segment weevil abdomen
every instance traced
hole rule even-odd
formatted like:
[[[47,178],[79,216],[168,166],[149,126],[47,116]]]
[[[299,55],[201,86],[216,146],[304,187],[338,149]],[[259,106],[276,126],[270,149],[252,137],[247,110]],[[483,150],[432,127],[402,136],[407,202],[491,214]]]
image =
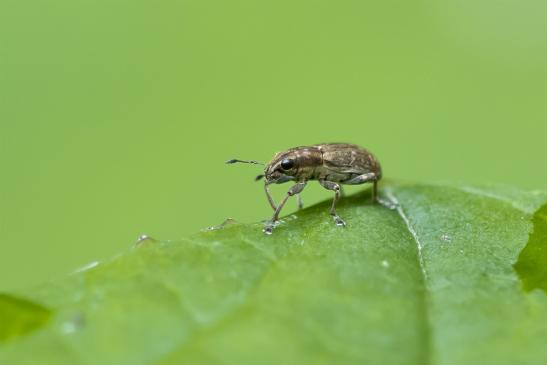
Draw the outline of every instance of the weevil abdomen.
[[[322,164],[321,168],[317,169],[315,179],[320,180],[325,180],[343,183],[346,181],[350,181],[356,177],[363,174],[372,173],[376,174],[378,181],[381,177],[381,167],[374,155],[365,149],[359,146],[351,144],[336,143],[334,144],[322,144],[317,146],[321,153],[322,157]]]

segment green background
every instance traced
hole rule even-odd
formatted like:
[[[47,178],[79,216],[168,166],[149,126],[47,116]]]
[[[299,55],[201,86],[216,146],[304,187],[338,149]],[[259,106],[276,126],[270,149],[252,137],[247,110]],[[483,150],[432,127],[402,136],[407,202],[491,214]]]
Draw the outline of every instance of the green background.
[[[129,247],[142,232],[160,239],[176,239],[231,217],[245,222],[268,218],[271,212],[259,183],[252,180],[261,170],[255,166],[227,166],[222,162],[232,157],[268,160],[274,152],[296,145],[333,141],[355,142],[369,148],[381,159],[386,177],[394,179],[508,184],[531,189],[547,188],[547,2],[525,0],[423,1],[240,1],[94,1],[72,0],[45,1],[1,0],[0,11],[0,291],[17,288],[53,278],[96,259],[107,258]],[[307,205],[333,195],[314,184],[302,194]],[[274,188],[278,199],[289,185]]]

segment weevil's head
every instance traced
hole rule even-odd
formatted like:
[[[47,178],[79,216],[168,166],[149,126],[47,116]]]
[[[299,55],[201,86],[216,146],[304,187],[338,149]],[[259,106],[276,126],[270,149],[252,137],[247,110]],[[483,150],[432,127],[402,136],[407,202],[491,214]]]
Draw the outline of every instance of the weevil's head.
[[[322,163],[321,152],[316,148],[312,146],[310,147],[297,147],[281,152],[276,153],[271,161],[265,165],[264,173],[259,175],[254,179],[257,181],[264,178],[266,184],[279,184],[294,180],[305,180],[311,178],[316,167]],[[235,159],[226,161],[229,164],[238,162],[256,164],[263,164],[253,160],[242,160]]]
[[[264,175],[257,176],[257,180],[264,176],[266,184],[273,184],[271,183],[279,184],[294,180],[298,170],[298,156],[293,152],[284,152],[282,153],[277,153],[269,164],[267,164],[264,171]]]

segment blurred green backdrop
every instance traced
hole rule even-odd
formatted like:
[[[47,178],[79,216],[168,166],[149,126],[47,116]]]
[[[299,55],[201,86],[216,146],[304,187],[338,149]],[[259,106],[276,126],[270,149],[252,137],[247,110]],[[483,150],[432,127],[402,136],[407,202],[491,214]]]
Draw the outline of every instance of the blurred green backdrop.
[[[7,290],[54,278],[91,261],[106,258],[129,248],[139,234],[146,233],[161,239],[176,239],[230,217],[247,222],[268,218],[271,213],[260,185],[252,181],[260,169],[255,166],[227,166],[222,163],[232,157],[268,160],[274,152],[291,146],[329,141],[349,141],[368,147],[380,157],[386,177],[426,181],[503,182],[525,188],[547,188],[547,2],[526,0],[437,1],[433,0],[377,1],[353,0],[254,1],[246,0],[218,1],[61,0],[53,1],[2,0],[0,8],[0,290]],[[332,196],[314,184],[303,195],[307,204]],[[289,186],[274,188],[279,197]]]

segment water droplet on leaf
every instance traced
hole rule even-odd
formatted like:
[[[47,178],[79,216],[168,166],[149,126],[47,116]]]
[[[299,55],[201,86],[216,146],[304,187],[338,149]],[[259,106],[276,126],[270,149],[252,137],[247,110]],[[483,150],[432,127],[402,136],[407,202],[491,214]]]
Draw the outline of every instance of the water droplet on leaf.
[[[224,220],[224,222],[219,225],[215,226],[211,226],[204,229],[201,231],[210,231],[219,230],[225,228],[226,226],[233,225],[238,223],[235,219],[231,218],[228,218]]]
[[[143,234],[139,236],[134,246],[136,247],[144,245],[152,244],[157,242],[157,240],[145,234]]]
[[[443,241],[448,243],[451,242],[452,238],[448,234],[445,234],[441,235],[440,239]]]

